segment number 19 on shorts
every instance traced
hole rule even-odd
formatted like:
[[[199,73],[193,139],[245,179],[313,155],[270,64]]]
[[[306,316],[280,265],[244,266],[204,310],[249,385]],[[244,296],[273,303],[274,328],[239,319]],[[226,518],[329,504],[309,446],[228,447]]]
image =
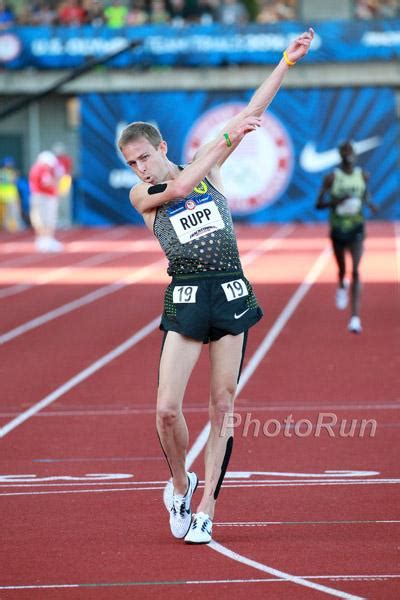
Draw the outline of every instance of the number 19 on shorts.
[[[173,304],[188,303],[196,303],[196,297],[198,286],[174,286],[173,293]]]
[[[238,279],[225,283],[221,284],[225,294],[227,301],[229,302],[236,299],[244,297],[248,295],[248,291],[245,283],[242,279]]]

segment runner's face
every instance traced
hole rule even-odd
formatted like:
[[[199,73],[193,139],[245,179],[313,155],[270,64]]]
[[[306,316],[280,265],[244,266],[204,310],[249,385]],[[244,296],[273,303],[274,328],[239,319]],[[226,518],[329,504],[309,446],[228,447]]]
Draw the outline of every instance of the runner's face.
[[[346,144],[341,147],[340,152],[341,157],[344,164],[348,165],[352,165],[355,163],[356,157],[355,153],[351,144]]]
[[[142,181],[153,185],[162,182],[166,177],[167,172],[166,149],[166,144],[163,140],[156,149],[146,138],[142,137],[125,145],[121,151],[127,163]]]

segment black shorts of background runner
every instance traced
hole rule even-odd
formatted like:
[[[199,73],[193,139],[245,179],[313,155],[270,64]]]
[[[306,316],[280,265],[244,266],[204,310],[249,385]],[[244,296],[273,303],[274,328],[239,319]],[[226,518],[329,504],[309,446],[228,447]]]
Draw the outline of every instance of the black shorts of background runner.
[[[339,247],[348,247],[352,245],[356,242],[360,242],[364,240],[365,236],[365,228],[364,223],[359,223],[354,227],[350,230],[344,231],[340,229],[332,228],[330,232],[330,237],[333,243],[334,244]]]
[[[241,271],[229,273],[225,272],[219,273],[209,272],[175,276],[166,290],[164,300],[164,310],[159,328],[164,331],[173,331],[190,338],[207,343],[218,340],[226,335],[237,335],[248,330],[252,326],[256,324],[263,316],[263,312],[258,304],[252,287]]]

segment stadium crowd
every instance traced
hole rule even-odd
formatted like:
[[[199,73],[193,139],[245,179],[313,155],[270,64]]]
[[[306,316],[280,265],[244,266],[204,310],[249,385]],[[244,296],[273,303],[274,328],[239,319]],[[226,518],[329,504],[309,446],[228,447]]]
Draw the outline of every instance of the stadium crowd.
[[[15,0],[0,0],[0,29],[6,29],[15,25],[56,25],[77,26],[87,24],[94,26],[104,25],[114,28],[147,24],[163,24],[168,23],[177,26],[196,23],[205,24],[216,23],[241,25],[249,22],[272,23],[284,20],[292,20],[298,18],[299,0],[61,0],[35,0],[31,3],[19,2]],[[392,18],[400,15],[400,0],[354,0],[354,16],[361,19]]]

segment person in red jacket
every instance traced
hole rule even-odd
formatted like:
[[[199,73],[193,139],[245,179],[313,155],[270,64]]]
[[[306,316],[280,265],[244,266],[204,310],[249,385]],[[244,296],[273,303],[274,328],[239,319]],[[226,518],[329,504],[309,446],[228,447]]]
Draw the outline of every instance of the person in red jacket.
[[[58,188],[60,179],[64,171],[55,154],[49,151],[42,151],[39,155],[29,171],[30,203],[30,216],[32,225],[36,235],[35,245],[37,250],[41,252],[59,252],[63,249],[63,245],[54,238],[58,216],[59,195]]]

